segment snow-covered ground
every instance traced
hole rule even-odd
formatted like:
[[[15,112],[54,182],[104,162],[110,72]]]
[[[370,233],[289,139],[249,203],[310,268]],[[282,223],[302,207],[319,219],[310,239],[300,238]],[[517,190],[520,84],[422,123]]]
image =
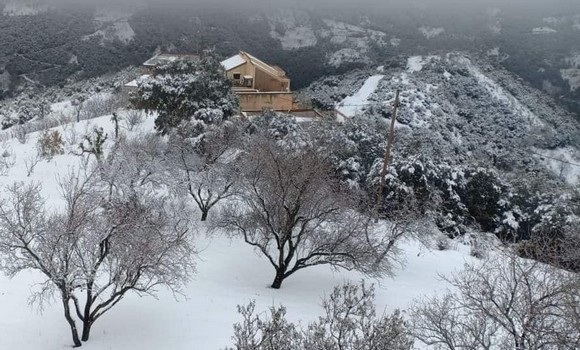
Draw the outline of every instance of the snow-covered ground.
[[[407,66],[407,72],[412,73],[419,72],[423,69],[424,65],[433,61],[434,60],[439,60],[442,58],[439,56],[413,56],[408,59]]]
[[[40,1],[27,1],[17,0],[15,1],[10,1],[5,5],[3,9],[2,14],[6,16],[32,16],[46,11],[50,8],[45,4]]]
[[[559,148],[551,150],[534,150],[541,157],[544,164],[556,175],[562,178],[572,185],[580,183],[580,153],[577,149],[569,147]]]
[[[172,293],[161,289],[158,299],[129,295],[94,325],[91,340],[82,347],[95,350],[110,349],[120,350],[197,349],[206,350],[219,349],[229,344],[233,323],[239,321],[235,306],[255,299],[260,312],[273,305],[284,304],[288,309],[289,320],[307,322],[315,319],[323,311],[319,305],[322,297],[331,292],[334,286],[348,280],[357,281],[364,277],[354,272],[334,271],[326,267],[317,267],[304,270],[289,278],[279,291],[268,287],[273,277],[273,271],[268,262],[239,240],[231,240],[220,235],[206,236],[206,230],[200,224],[195,240],[199,253],[196,273],[182,296],[175,298]],[[61,305],[57,302],[47,305],[41,314],[27,305],[30,292],[41,279],[37,273],[22,273],[11,280],[0,276],[0,348],[9,350],[68,349],[71,343],[68,327],[62,315]],[[429,251],[416,241],[408,240],[402,244],[406,265],[395,270],[396,277],[367,281],[377,284],[377,306],[379,313],[405,307],[416,297],[445,289],[447,285],[437,276],[451,273],[472,259],[464,246],[448,251]],[[34,156],[37,134],[32,134],[27,143],[22,144],[16,140],[7,140],[0,147],[14,154],[15,164],[5,176],[0,176],[0,187],[18,181],[43,183],[43,195],[53,204],[58,204],[57,177],[78,165],[81,158],[69,153],[39,163],[29,178],[26,173],[25,161]],[[65,137],[73,132],[82,135],[94,126],[101,126],[110,134],[113,128],[109,115],[88,121],[65,125],[58,128]],[[353,102],[361,102],[372,93],[383,76],[370,77]],[[149,117],[138,129],[146,132],[152,130],[153,120]],[[77,143],[64,147],[70,151]]]
[[[284,50],[292,50],[307,47],[311,47],[317,44],[318,40],[312,28],[305,26],[297,26],[299,27],[291,28],[286,30],[283,35],[279,34],[277,31],[273,30],[270,33],[272,38],[278,39],[281,43]]]
[[[424,38],[431,39],[437,37],[445,33],[445,29],[441,27],[426,27],[424,26],[419,28],[419,31],[426,37]]]
[[[134,30],[129,24],[128,20],[120,20],[122,21],[115,22],[108,25],[104,28],[82,38],[86,40],[96,37],[101,39],[101,42],[109,42],[113,41],[118,40],[125,44],[130,42],[134,38],[135,34]]]
[[[573,92],[580,88],[580,69],[576,68],[571,68],[569,69],[562,69],[561,72],[562,79],[566,80],[570,86],[570,90]]]
[[[374,75],[368,78],[358,92],[351,96],[347,97],[341,102],[338,104],[337,109],[340,113],[348,117],[353,117],[362,110],[364,106],[368,101],[368,99],[373,92],[377,89],[379,83],[384,77],[384,75]]]
[[[533,28],[532,31],[533,34],[550,34],[557,33],[557,30],[554,29],[549,27],[536,27],[538,28]]]

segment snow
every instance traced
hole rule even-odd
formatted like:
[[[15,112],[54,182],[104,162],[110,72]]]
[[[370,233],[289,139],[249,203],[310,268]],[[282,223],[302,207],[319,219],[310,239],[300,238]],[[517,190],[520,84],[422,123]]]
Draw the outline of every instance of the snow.
[[[532,30],[532,34],[551,34],[556,33],[558,32],[554,29],[549,27],[537,27]]]
[[[415,56],[409,57],[407,62],[407,66],[406,68],[408,73],[414,73],[422,71],[424,66],[429,63],[440,60],[441,58],[440,56],[432,55],[430,56]]]
[[[483,72],[472,63],[470,59],[464,56],[459,56],[455,58],[457,62],[463,64],[473,76],[477,79],[478,83],[482,86],[497,100],[509,106],[513,110],[529,120],[531,123],[530,127],[533,126],[543,126],[544,124],[530,109],[525,106],[515,97],[490,78],[486,76]]]
[[[271,37],[279,40],[284,50],[294,50],[296,49],[315,46],[318,42],[316,35],[312,29],[312,28],[305,26],[298,26],[298,27],[287,29],[283,35],[281,35],[273,29],[270,33]]]
[[[128,19],[132,16],[132,12],[125,9],[122,10],[117,8],[101,8],[96,11],[95,17],[95,21],[99,23],[113,22],[124,21]]]
[[[143,75],[136,79],[129,82],[130,83],[125,84],[125,87],[138,87],[138,82],[139,80],[143,80],[148,78],[151,76],[146,74],[147,75]]]
[[[329,19],[322,20],[328,29],[317,31],[320,37],[329,39],[332,44],[341,46],[341,49],[329,55],[329,64],[333,66],[338,67],[345,63],[367,63],[370,61],[367,54],[372,45],[379,45],[384,46],[388,45],[386,38],[386,33],[350,24]]]
[[[508,225],[508,226],[514,230],[517,230],[519,227],[519,223],[516,219],[511,211],[504,214],[504,216],[503,223]]]
[[[566,147],[564,148],[558,148],[551,150],[542,150],[534,149],[534,151],[544,164],[549,169],[556,175],[562,177],[567,182],[572,185],[580,184],[580,150],[570,147]]]
[[[495,47],[495,48],[488,50],[487,53],[488,56],[498,57],[500,54],[500,49],[499,47]]]
[[[437,28],[431,27],[427,27],[423,26],[425,27],[420,27],[419,30],[425,37],[425,38],[429,39],[437,37],[445,33],[445,29],[441,27],[435,27]]]
[[[544,23],[551,25],[560,25],[566,22],[568,18],[564,17],[547,17],[542,19]]]
[[[267,261],[259,257],[244,243],[223,238],[199,239],[197,243],[207,248],[200,254],[197,273],[185,292],[186,296],[176,299],[169,291],[160,291],[158,300],[128,295],[111,311],[95,324],[90,341],[83,345],[84,349],[92,350],[109,349],[123,350],[194,349],[219,349],[229,345],[232,333],[232,324],[241,321],[235,309],[238,304],[246,304],[251,300],[256,300],[257,311],[262,312],[271,306],[283,304],[287,307],[289,320],[305,323],[315,320],[323,311],[320,305],[321,298],[331,292],[333,287],[347,281],[357,282],[363,277],[355,273],[336,272],[324,267],[309,268],[288,279],[279,291],[266,287],[273,277],[273,270]],[[5,348],[26,350],[67,348],[70,343],[70,336],[58,302],[48,306],[40,316],[28,306],[29,285],[38,280],[37,275],[25,273],[10,281],[0,276],[0,305],[4,315],[15,315],[8,319],[0,316],[0,337]],[[397,308],[405,308],[413,299],[425,294],[445,291],[446,283],[439,278],[438,274],[448,274],[461,267],[469,258],[466,252],[452,251],[428,251],[413,242],[403,245],[408,265],[393,279],[367,280],[376,285],[376,304],[379,315],[384,310],[391,312]]]
[[[33,16],[39,14],[48,10],[48,6],[40,4],[39,2],[29,1],[28,2],[15,0],[17,1],[11,1],[6,4],[2,12],[3,16]]]
[[[418,72],[422,70],[424,62],[422,56],[413,56],[408,59],[407,67],[407,71],[411,73]]]
[[[271,15],[267,16],[270,26],[270,37],[279,40],[284,50],[294,50],[302,48],[311,47],[315,46],[318,42],[317,34],[313,28],[311,19],[309,14],[305,12],[296,10],[278,10],[276,15]]]
[[[580,89],[580,69],[575,68],[571,68],[569,69],[563,69],[559,72],[561,72],[562,79],[566,80],[570,86],[570,91],[575,92],[579,87]]]
[[[246,62],[244,58],[239,54],[236,55],[231,57],[221,62],[221,64],[224,68],[227,72],[228,71],[245,63]]]
[[[339,67],[346,63],[354,63],[363,61],[367,61],[367,58],[361,54],[360,50],[352,48],[344,48],[335,52],[330,56],[328,61],[331,66],[335,67]]]
[[[434,56],[413,56],[408,59],[407,66],[407,72],[411,73],[420,72],[426,64],[431,62],[435,60],[440,60],[440,56],[436,56],[432,55]]]
[[[323,266],[306,269],[289,278],[279,291],[267,287],[273,277],[273,270],[267,261],[241,240],[231,240],[215,233],[205,236],[206,228],[199,223],[195,240],[199,253],[196,273],[181,297],[160,289],[157,299],[129,294],[121,302],[94,325],[90,341],[83,345],[83,349],[91,350],[112,349],[118,350],[199,349],[219,349],[230,344],[232,332],[232,323],[240,321],[235,306],[256,299],[257,311],[261,312],[270,306],[282,304],[288,308],[288,317],[291,321],[312,322],[322,311],[320,299],[331,292],[333,287],[346,281],[357,282],[365,277],[355,272],[335,271]],[[40,349],[68,349],[71,343],[69,331],[62,315],[61,305],[56,301],[45,306],[41,314],[27,304],[30,291],[38,288],[35,284],[42,280],[38,273],[24,272],[11,279],[0,275],[0,337],[3,349],[35,350]],[[396,277],[366,281],[376,284],[376,304],[379,315],[383,310],[390,312],[397,308],[406,308],[415,297],[444,291],[448,285],[438,276],[448,275],[474,259],[468,256],[467,247],[460,246],[457,251],[430,251],[415,240],[407,240],[400,245],[407,266],[396,268]],[[0,187],[18,181],[43,183],[43,194],[54,208],[60,205],[56,179],[80,164],[81,158],[68,152],[49,161],[42,161],[30,177],[26,176],[24,161],[35,154],[36,132],[25,145],[13,139],[2,144],[1,148],[9,148],[16,156],[16,164],[6,176],[0,177]],[[114,130],[109,115],[91,120],[62,126],[57,129],[65,135],[73,131],[81,135],[94,126],[103,127],[110,135]],[[374,76],[369,78],[361,90],[350,102],[362,102],[372,93],[383,76]],[[153,118],[148,117],[140,131],[153,131]],[[112,147],[109,139],[106,147]],[[60,108],[68,108],[64,103]],[[128,132],[130,138],[135,133]]]
[[[580,54],[576,54],[566,58],[565,61],[573,67],[576,68],[580,68]]]
[[[135,32],[134,31],[128,22],[129,21],[122,21],[114,24],[112,28],[115,37],[121,41],[121,42],[126,43],[130,42],[134,37],[135,36]]]
[[[338,104],[337,109],[340,113],[349,117],[353,117],[362,110],[362,106],[366,104],[371,94],[377,90],[379,82],[386,76],[383,75],[373,75],[367,79],[363,85],[358,92],[353,95],[346,98]]]
[[[78,56],[73,54],[72,54],[68,61],[68,64],[77,65],[79,64],[78,60]]]
[[[83,37],[83,40],[88,40],[96,37],[101,39],[101,43],[114,41],[118,40],[125,44],[126,44],[133,40],[135,36],[135,33],[133,29],[130,25],[127,19],[109,24],[107,24],[104,28]]]

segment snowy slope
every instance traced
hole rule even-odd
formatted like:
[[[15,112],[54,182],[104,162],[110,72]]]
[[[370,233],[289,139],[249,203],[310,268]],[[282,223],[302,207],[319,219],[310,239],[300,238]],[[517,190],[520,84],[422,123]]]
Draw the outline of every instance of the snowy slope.
[[[37,15],[48,10],[50,8],[40,1],[29,1],[17,0],[15,1],[9,1],[4,7],[2,14],[6,16],[32,16]]]
[[[368,78],[358,92],[351,96],[347,97],[337,105],[337,110],[343,115],[349,117],[353,117],[362,110],[364,106],[368,103],[368,99],[371,94],[377,89],[379,83],[384,77],[384,75],[375,75]]]
[[[272,305],[283,304],[288,307],[288,316],[291,320],[307,322],[321,314],[320,299],[331,291],[334,286],[348,280],[356,281],[364,278],[357,273],[335,272],[326,267],[306,269],[287,280],[280,291],[267,288],[273,277],[273,271],[267,261],[256,254],[250,247],[238,240],[230,240],[218,235],[207,237],[203,226],[199,226],[195,244],[200,251],[197,263],[197,272],[183,295],[176,298],[169,291],[160,291],[158,300],[129,295],[94,326],[91,340],[82,347],[91,350],[111,349],[120,350],[196,349],[203,350],[219,349],[229,344],[233,323],[239,320],[235,305],[244,304],[253,299],[257,300],[257,308],[261,311]],[[56,302],[45,307],[42,314],[30,308],[27,302],[35,283],[41,280],[37,273],[23,273],[11,280],[0,276],[0,348],[12,350],[65,349],[70,348],[70,335],[62,314],[61,305]],[[438,277],[438,273],[447,274],[462,267],[465,262],[471,260],[463,246],[456,251],[429,251],[415,241],[408,241],[402,245],[407,265],[396,270],[396,277],[367,281],[377,284],[377,306],[379,311],[405,307],[415,297],[444,289],[445,285]],[[19,181],[43,183],[43,193],[54,206],[58,206],[57,177],[78,165],[81,158],[70,154],[57,156],[50,162],[40,162],[31,176],[27,178],[24,161],[35,154],[35,134],[24,145],[13,139],[6,142],[0,147],[10,150],[15,156],[16,165],[4,176],[0,177],[0,186]],[[59,127],[64,136],[74,130],[81,134],[95,126],[101,126],[111,134],[113,126],[108,115],[94,120]],[[152,130],[153,122],[150,118],[140,127],[141,131]],[[368,86],[373,86],[383,77],[375,76]]]
[[[471,164],[475,161],[509,170],[541,173],[547,176],[556,175],[561,181],[576,182],[576,176],[553,171],[553,167],[539,159],[533,152],[555,150],[566,148],[575,156],[580,149],[580,124],[570,113],[559,107],[543,93],[527,86],[521,80],[481,59],[475,59],[463,53],[452,53],[439,56],[413,56],[401,60],[396,67],[387,67],[381,74],[386,77],[382,79],[371,79],[376,73],[371,70],[366,70],[366,82],[360,91],[343,96],[345,90],[360,76],[360,71],[316,82],[308,91],[314,100],[325,102],[332,99],[340,112],[347,115],[383,120],[392,107],[384,101],[393,101],[395,91],[399,90],[401,103],[397,126],[405,132],[397,140],[401,143],[395,147],[409,148],[415,154],[420,154],[447,162],[462,164]]]

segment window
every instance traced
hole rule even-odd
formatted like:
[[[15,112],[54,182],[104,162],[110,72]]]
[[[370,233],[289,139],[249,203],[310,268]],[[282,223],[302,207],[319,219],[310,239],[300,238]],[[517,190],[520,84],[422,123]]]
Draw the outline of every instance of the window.
[[[233,73],[233,79],[236,80],[240,80],[241,78],[241,73],[237,72],[235,73]]]

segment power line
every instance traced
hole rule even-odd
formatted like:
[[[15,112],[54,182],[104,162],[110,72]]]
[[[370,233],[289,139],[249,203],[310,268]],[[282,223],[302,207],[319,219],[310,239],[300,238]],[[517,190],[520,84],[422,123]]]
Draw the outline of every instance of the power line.
[[[528,150],[527,152],[549,159],[563,163],[578,167],[580,167],[580,164],[574,163],[564,160],[548,156],[532,151],[530,151]]]

